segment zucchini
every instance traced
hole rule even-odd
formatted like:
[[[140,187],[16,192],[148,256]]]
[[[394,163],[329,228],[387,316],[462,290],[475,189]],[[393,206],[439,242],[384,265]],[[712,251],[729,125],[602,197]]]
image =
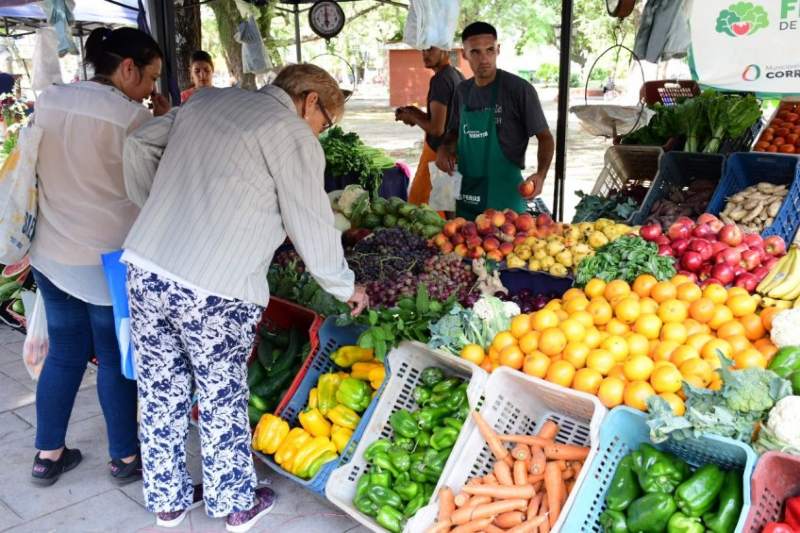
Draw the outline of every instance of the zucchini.
[[[0,286],[0,301],[4,301],[9,300],[14,293],[21,288],[20,284],[15,281],[11,281]]]
[[[295,376],[291,369],[287,368],[281,372],[273,374],[266,380],[256,385],[251,392],[251,396],[254,394],[264,399],[275,395],[286,386],[286,384]]]
[[[284,330],[280,330],[274,337],[274,344],[281,348],[286,348],[289,343],[290,335]]]
[[[259,360],[255,360],[248,368],[248,373],[247,382],[248,388],[253,389],[251,388],[263,380],[266,376],[266,372]]]
[[[265,370],[270,368],[274,362],[272,355],[273,350],[272,345],[269,339],[262,337],[258,345],[257,350],[257,358],[258,360]]]
[[[251,391],[248,402],[248,406],[249,405],[258,409],[262,411],[266,411],[267,403],[263,396],[267,396],[266,395]]]
[[[259,409],[251,405],[248,405],[248,416],[251,427],[256,426],[265,412],[265,411]]]
[[[294,359],[296,357],[299,346],[300,337],[299,335],[299,331],[297,328],[293,328],[289,332],[287,346],[285,352],[285,357]]]

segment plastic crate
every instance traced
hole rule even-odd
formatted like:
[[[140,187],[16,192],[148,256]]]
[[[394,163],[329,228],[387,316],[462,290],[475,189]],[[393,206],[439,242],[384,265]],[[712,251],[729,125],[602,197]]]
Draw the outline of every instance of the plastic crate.
[[[558,442],[592,447],[586,461],[589,465],[597,451],[601,425],[607,411],[595,396],[565,388],[506,367],[501,367],[493,372],[485,384],[483,405],[480,410],[481,415],[498,433],[535,434],[543,422],[553,419],[559,426],[559,432],[556,438]],[[439,483],[449,487],[457,494],[469,478],[484,475],[491,472],[495,459],[471,418],[464,428],[468,432],[465,444],[456,461],[457,466],[444,476],[444,483]],[[579,474],[575,486],[564,505],[559,518],[550,530],[554,533],[560,530],[570,533],[582,530],[564,526],[565,518],[571,514],[570,507],[576,504],[578,489],[587,475],[588,468],[584,467]],[[434,523],[438,509],[438,503],[434,502],[420,510],[407,526],[407,532],[421,533]]]
[[[316,385],[321,375],[338,369],[329,356],[341,346],[355,344],[363,328],[359,326],[340,327],[336,325],[336,317],[328,317],[319,330],[319,349],[308,360],[299,373],[292,388],[292,394],[286,394],[287,401],[283,407],[276,411],[275,415],[287,421],[291,427],[300,427],[298,416],[306,406],[309,393]],[[324,465],[313,479],[306,480],[293,475],[274,462],[272,457],[256,451],[253,452],[263,462],[278,473],[293,480],[307,489],[323,495],[328,477],[336,467],[349,461],[355,448],[364,432],[375,409],[386,383],[386,379],[367,409],[361,414],[361,419],[344,451],[340,454],[339,458]],[[387,377],[390,372],[387,367]]]
[[[581,472],[587,474],[585,481],[578,489],[575,504],[567,516],[564,526],[564,532],[602,533],[599,517],[606,508],[605,495],[619,463],[624,456],[638,448],[643,443],[650,443],[649,432],[644,413],[622,406],[613,408],[604,421],[600,433],[599,446],[594,457]],[[727,438],[709,434],[696,439],[677,440],[672,438],[654,447],[674,454],[694,467],[712,463],[726,469],[739,468],[743,470],[743,507],[735,532],[741,532],[750,506],[750,478],[757,459],[755,452],[745,443]]]
[[[692,80],[658,80],[654,81],[645,82],[640,89],[640,100],[649,105],[653,105],[659,103],[670,106],[677,104],[680,100],[697,96],[701,93],[698,83]]]
[[[387,356],[388,365],[392,370],[392,376],[388,378],[384,392],[362,439],[355,451],[352,461],[347,465],[337,468],[330,477],[326,490],[326,496],[334,504],[360,523],[374,531],[385,531],[372,518],[359,512],[353,505],[357,481],[369,467],[363,456],[363,452],[371,443],[380,438],[391,438],[394,433],[388,421],[391,414],[401,409],[417,410],[419,408],[413,399],[413,390],[418,385],[422,371],[427,367],[434,366],[441,368],[448,374],[470,380],[467,392],[470,406],[474,408],[478,405],[487,376],[486,372],[468,361],[446,354],[434,351],[419,342],[403,342]],[[458,468],[458,459],[465,442],[467,423],[461,431],[437,485],[437,489],[454,469]]]
[[[784,501],[788,498],[800,495],[800,457],[776,451],[770,451],[762,455],[757,464],[753,473],[751,487],[751,495],[752,505],[748,514],[742,532],[747,533],[760,533],[765,525],[771,521],[779,521],[782,517]]]
[[[502,283],[509,291],[510,296],[517,294],[524,289],[528,289],[536,293],[549,294],[553,294],[555,298],[560,298],[567,290],[573,286],[574,279],[570,277],[559,278],[544,272],[532,271],[523,269],[500,270],[500,279]]]
[[[723,155],[682,152],[668,152],[660,160],[658,173],[640,207],[631,217],[628,221],[633,225],[642,225],[652,211],[654,204],[668,193],[671,185],[681,189],[687,188],[691,182],[698,178],[707,179],[719,183],[723,175],[725,160]]]
[[[800,171],[800,158],[788,155],[753,153],[737,153],[729,156],[726,162],[724,176],[714,193],[707,209],[709,213],[717,215],[724,209],[727,198],[748,187],[761,182],[790,185],[789,192],[772,225],[762,232],[763,236],[780,235],[787,243],[791,243],[800,225],[800,180],[795,179]]]
[[[604,157],[604,166],[590,194],[608,197],[611,193],[621,191],[628,187],[638,185],[649,187],[658,172],[659,161],[664,152],[660,147],[646,146],[626,146],[621,145],[608,147]]]
[[[764,126],[765,122],[763,119],[760,119],[740,137],[736,139],[727,139],[723,141],[718,152],[726,155],[738,152],[749,152],[754,144],[755,144],[761,130]]]

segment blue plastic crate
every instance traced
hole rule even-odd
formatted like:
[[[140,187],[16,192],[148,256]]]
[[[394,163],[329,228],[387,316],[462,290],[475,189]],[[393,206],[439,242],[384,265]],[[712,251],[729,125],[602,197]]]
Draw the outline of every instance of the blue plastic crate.
[[[644,413],[621,405],[612,410],[603,421],[600,431],[599,448],[589,466],[589,470],[560,531],[566,532],[601,533],[603,529],[598,518],[606,508],[605,497],[617,467],[622,458],[639,447],[643,443],[650,443],[649,432]],[[743,503],[735,533],[742,532],[751,504],[751,490],[750,479],[758,457],[750,446],[740,441],[709,434],[697,439],[676,440],[670,439],[654,447],[675,454],[695,468],[711,462],[725,469],[737,468],[743,470]]]
[[[535,293],[552,294],[559,299],[567,290],[573,286],[574,279],[570,277],[559,278],[551,275],[545,272],[531,271],[524,269],[508,269],[500,271],[500,279],[502,283],[509,291],[509,295],[514,295],[527,288]]]
[[[800,171],[800,159],[795,156],[758,153],[735,153],[728,157],[725,168],[724,177],[715,191],[707,211],[717,216],[724,208],[728,197],[746,188],[761,182],[767,182],[779,185],[789,185],[789,192],[771,226],[764,231],[762,235],[779,235],[789,244],[793,239],[800,225],[800,180],[795,179]]]
[[[336,317],[327,317],[319,331],[319,347],[298,388],[284,409],[275,414],[288,422],[291,427],[300,427],[298,416],[306,406],[309,393],[316,385],[320,376],[325,373],[337,371],[338,367],[330,360],[330,355],[341,346],[354,344],[364,327],[358,326],[339,327],[335,325]],[[339,458],[324,465],[313,479],[306,480],[293,475],[274,462],[273,458],[260,452],[253,452],[259,459],[279,474],[294,481],[317,494],[324,495],[325,488],[329,475],[340,465],[349,462],[356,447],[361,438],[374,411],[383,390],[383,386],[378,391],[366,411],[361,415],[361,419],[345,449]],[[388,364],[385,372],[389,375]]]

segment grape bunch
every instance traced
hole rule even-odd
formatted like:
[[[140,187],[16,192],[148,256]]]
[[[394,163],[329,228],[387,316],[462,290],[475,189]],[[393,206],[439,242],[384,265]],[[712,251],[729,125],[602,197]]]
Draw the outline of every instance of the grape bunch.
[[[388,228],[379,230],[358,242],[347,258],[348,264],[355,273],[356,281],[360,283],[393,281],[405,274],[417,275],[421,273],[426,261],[437,253],[435,248],[429,245],[425,239],[402,228]]]

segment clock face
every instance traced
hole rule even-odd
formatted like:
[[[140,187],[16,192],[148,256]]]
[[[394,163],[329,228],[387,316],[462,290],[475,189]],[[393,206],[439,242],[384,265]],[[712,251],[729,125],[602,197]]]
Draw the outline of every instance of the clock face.
[[[329,39],[337,35],[343,28],[345,21],[345,16],[343,11],[336,1],[329,0],[320,0],[314,4],[309,12],[309,21],[312,29],[315,33],[324,38]]]

